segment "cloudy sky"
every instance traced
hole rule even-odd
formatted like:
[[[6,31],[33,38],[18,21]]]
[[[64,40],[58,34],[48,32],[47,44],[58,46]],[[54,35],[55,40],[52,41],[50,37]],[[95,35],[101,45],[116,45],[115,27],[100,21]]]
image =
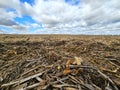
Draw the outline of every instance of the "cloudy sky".
[[[120,0],[0,0],[0,33],[3,34],[101,34],[107,34],[105,35],[111,34],[116,35],[120,35]]]

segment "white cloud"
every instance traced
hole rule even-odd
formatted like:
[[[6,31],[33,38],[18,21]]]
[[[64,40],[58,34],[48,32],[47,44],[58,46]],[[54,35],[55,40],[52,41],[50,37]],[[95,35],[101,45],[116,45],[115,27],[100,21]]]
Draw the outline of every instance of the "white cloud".
[[[2,8],[0,8],[1,13],[0,16],[0,25],[7,25],[8,26],[16,24],[17,23],[13,21],[13,18],[17,15],[13,12],[6,12],[6,10]]]
[[[18,9],[16,8],[20,7],[20,1],[18,0],[6,0],[8,1],[4,0],[0,0],[0,8],[13,8]]]
[[[30,14],[33,18],[35,20],[38,22],[41,22],[45,28],[54,28],[52,29],[58,28],[62,29],[60,28],[79,27],[84,26],[86,27],[90,25],[90,26],[95,24],[99,24],[107,22],[109,22],[109,23],[114,21],[119,20],[120,16],[120,11],[115,8],[118,5],[115,5],[118,0],[111,0],[113,1],[107,0],[81,0],[81,3],[77,6],[73,6],[64,2],[64,0],[50,0],[46,1],[42,0],[36,0],[35,4],[32,8],[33,11],[34,9],[34,13]],[[112,8],[111,5],[114,5]]]
[[[8,28],[10,28],[15,30],[24,31],[29,29],[29,27],[24,25],[13,25]]]
[[[107,33],[111,31],[110,29],[120,32],[120,9],[120,5],[119,0],[80,0],[80,3],[77,5],[71,5],[74,4],[74,0],[68,3],[65,2],[65,0],[35,0],[34,6],[33,4],[32,6],[26,2],[21,4],[19,0],[7,0],[7,3],[5,0],[1,0],[0,3],[0,10],[2,10],[2,12],[0,16],[0,23],[2,25],[11,25],[13,22],[13,26],[10,27],[14,29],[17,30],[25,29],[26,30],[30,28],[31,27],[35,28],[40,27],[39,23],[42,23],[44,28],[43,30],[37,30],[34,32],[45,33],[51,33],[49,32],[56,33],[75,33],[77,32],[78,34],[82,32],[83,33],[97,33],[95,32],[101,33],[99,32]],[[35,24],[29,24],[25,26],[23,25],[14,25],[16,24],[13,20],[13,18],[17,16],[22,17],[22,15],[28,15],[32,17],[36,22]],[[5,12],[6,8],[12,8],[16,9],[16,13],[12,12]],[[12,23],[7,23],[8,21]],[[1,20],[5,19],[2,22]],[[9,19],[8,17],[9,15]]]

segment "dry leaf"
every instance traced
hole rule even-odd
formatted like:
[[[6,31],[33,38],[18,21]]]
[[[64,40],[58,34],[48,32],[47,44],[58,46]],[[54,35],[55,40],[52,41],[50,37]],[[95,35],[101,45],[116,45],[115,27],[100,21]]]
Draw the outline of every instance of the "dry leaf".
[[[69,69],[65,69],[63,72],[64,75],[67,75],[71,73],[73,71]]]
[[[66,68],[69,68],[69,65],[74,61],[70,60],[67,60],[66,64]]]
[[[72,73],[70,74],[74,75],[78,74],[78,73],[83,71],[83,69],[81,68],[77,69],[79,70],[74,70],[76,69],[72,70]]]
[[[82,65],[80,64],[83,62],[82,58],[78,57],[74,57],[75,59],[73,63],[72,64]]]
[[[63,72],[64,76],[65,75],[72,73],[74,75],[78,74],[78,72],[83,71],[78,69],[79,70],[70,70],[70,66],[71,62],[73,64],[82,65],[80,64],[84,61],[79,57],[75,57],[75,60],[67,60],[66,64],[66,68]]]

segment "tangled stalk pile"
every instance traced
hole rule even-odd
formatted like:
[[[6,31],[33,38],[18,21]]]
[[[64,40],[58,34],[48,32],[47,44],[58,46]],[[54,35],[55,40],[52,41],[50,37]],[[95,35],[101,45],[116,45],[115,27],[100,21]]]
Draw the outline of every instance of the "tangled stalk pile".
[[[83,41],[77,40],[65,40],[53,41],[49,40],[47,41],[33,42],[25,41],[6,43],[0,43],[0,90],[119,90],[120,88],[120,56],[119,58],[120,50],[120,41],[114,44],[111,43],[109,46],[100,42]]]

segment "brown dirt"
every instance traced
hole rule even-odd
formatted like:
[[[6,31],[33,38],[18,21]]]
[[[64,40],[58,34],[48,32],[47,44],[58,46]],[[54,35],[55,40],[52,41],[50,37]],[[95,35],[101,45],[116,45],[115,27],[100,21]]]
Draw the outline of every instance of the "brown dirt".
[[[25,90],[42,90],[57,90],[61,89],[66,90],[118,90],[120,89],[120,36],[99,36],[69,35],[0,35],[0,89],[3,90],[20,90],[18,89]],[[73,65],[72,61],[74,60],[74,57],[78,57],[82,58],[83,62],[79,65]],[[9,83],[12,82],[23,80],[28,77],[33,76],[39,73],[43,73],[42,74],[38,76],[22,82],[11,84]],[[29,86],[37,84],[35,86],[31,88],[32,87]],[[70,59],[70,63],[66,63],[69,61]],[[10,85],[5,85],[5,84],[9,84]]]

